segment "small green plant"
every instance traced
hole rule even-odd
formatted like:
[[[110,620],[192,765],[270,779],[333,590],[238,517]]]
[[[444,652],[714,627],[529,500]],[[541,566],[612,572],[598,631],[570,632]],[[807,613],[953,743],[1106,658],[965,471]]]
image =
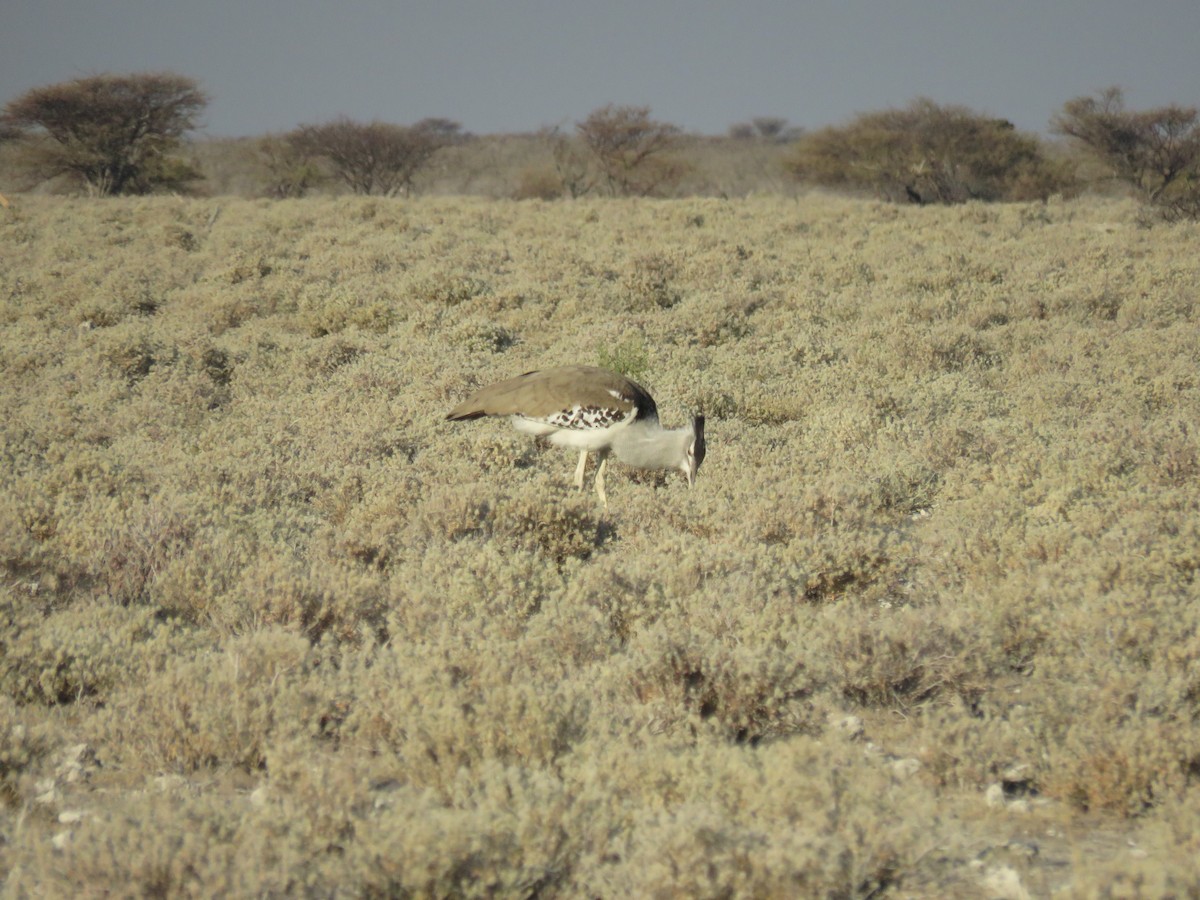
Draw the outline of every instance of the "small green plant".
[[[649,353],[643,340],[636,338],[630,338],[615,346],[605,345],[600,347],[597,352],[597,365],[626,376],[636,381],[644,377],[649,368]]]

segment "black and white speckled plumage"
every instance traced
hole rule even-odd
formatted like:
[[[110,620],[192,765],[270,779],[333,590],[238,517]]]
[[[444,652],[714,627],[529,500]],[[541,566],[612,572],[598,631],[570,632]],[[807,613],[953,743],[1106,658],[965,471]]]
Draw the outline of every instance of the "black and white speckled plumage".
[[[624,420],[628,415],[628,411],[623,411],[613,406],[600,406],[592,405],[584,406],[576,405],[570,408],[564,409],[539,420],[559,428],[587,430],[592,429],[607,428]]]

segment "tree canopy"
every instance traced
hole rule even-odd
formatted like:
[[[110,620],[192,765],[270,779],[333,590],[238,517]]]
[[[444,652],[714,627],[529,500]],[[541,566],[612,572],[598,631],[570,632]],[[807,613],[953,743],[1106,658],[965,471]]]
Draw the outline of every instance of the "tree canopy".
[[[173,187],[195,176],[188,166],[170,155],[179,147],[183,134],[194,128],[209,99],[192,79],[172,73],[139,73],[124,75],[101,74],[32,89],[4,106],[2,124],[22,131],[30,140],[25,166],[38,181],[65,175],[79,179],[89,191],[99,194],[144,193],[160,187]]]
[[[1144,200],[1171,212],[1194,218],[1200,213],[1200,114],[1195,107],[1184,107],[1174,104],[1142,111],[1126,110],[1122,89],[1112,86],[1095,96],[1083,96],[1068,101],[1052,121],[1052,130],[1071,139],[1106,167],[1112,177],[1131,186]]]
[[[1017,131],[1009,121],[987,116],[960,106],[941,106],[928,99],[918,99],[906,107],[862,114],[845,126],[824,128],[802,137],[786,167],[796,179],[829,186],[869,190],[895,202],[956,203],[972,200],[1016,200],[1040,198],[1064,188],[1065,178],[1045,159],[1037,138]]]
[[[440,148],[461,138],[460,127],[456,122],[440,118],[423,120],[411,126],[379,122],[361,123],[342,117],[322,124],[302,125],[287,137],[300,155],[324,160],[332,170],[355,194],[379,194],[388,196],[409,192],[416,174]]]

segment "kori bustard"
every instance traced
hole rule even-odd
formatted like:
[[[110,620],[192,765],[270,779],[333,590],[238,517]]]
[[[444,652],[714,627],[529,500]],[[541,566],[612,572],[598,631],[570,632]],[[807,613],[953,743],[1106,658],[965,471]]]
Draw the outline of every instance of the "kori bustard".
[[[566,366],[529,372],[484,388],[456,407],[446,417],[449,421],[470,420],[486,416],[507,416],[518,431],[547,438],[550,443],[581,451],[574,479],[576,487],[582,490],[589,451],[599,458],[594,485],[604,508],[608,508],[603,476],[609,454],[628,465],[648,469],[679,469],[686,477],[690,488],[705,457],[704,416],[694,416],[690,425],[677,429],[664,429],[660,424],[655,401],[643,386],[617,373],[593,366]]]

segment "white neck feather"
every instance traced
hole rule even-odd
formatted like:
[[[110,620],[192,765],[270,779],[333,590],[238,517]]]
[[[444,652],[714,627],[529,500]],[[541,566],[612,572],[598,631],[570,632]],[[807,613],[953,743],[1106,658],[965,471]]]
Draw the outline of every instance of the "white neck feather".
[[[633,467],[649,469],[672,469],[681,467],[687,459],[688,450],[694,439],[694,432],[692,426],[671,430],[663,429],[656,417],[633,423],[615,437],[612,446],[613,453],[620,461]]]

